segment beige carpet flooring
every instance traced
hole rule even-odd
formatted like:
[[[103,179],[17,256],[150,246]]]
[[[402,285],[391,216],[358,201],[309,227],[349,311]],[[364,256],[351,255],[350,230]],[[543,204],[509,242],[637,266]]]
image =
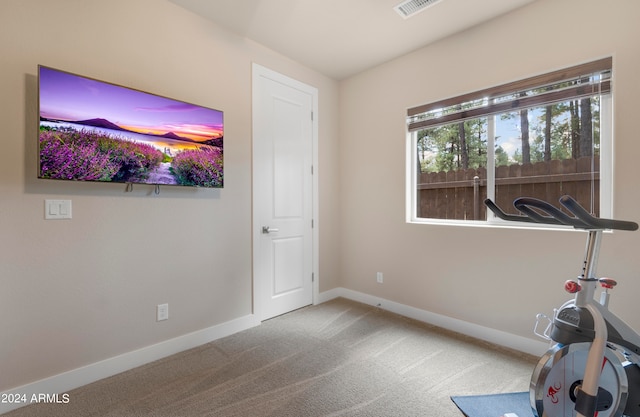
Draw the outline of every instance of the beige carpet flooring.
[[[264,322],[259,326],[91,384],[69,392],[69,404],[35,404],[7,413],[3,417],[61,416],[154,417],[207,416],[236,417],[378,416],[391,417],[410,416],[463,417],[449,396],[526,391],[536,359],[393,314],[377,308],[342,299],[337,299],[320,305],[307,307]]]

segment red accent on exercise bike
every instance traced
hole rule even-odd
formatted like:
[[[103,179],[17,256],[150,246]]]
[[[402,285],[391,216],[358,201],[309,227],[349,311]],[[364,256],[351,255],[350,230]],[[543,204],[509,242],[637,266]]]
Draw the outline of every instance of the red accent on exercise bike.
[[[564,285],[564,289],[569,293],[574,294],[578,292],[582,289],[582,287],[578,282],[571,280],[567,280]]]
[[[560,391],[562,389],[562,385],[561,382],[556,382],[553,386],[549,386],[547,396],[551,398],[551,402],[556,405],[559,401],[559,397],[558,399],[557,395]]]
[[[606,289],[610,289],[614,288],[617,284],[617,281],[614,280],[610,278],[606,278],[604,277],[599,279],[599,282],[602,287]]]

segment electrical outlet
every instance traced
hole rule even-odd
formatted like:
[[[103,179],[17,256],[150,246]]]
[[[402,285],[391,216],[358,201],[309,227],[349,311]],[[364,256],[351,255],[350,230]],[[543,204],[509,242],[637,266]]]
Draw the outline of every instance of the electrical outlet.
[[[381,272],[377,272],[376,277],[378,283],[382,284],[383,282],[383,273]]]
[[[168,304],[160,304],[158,305],[157,306],[157,321],[161,321],[166,320],[169,318]]]

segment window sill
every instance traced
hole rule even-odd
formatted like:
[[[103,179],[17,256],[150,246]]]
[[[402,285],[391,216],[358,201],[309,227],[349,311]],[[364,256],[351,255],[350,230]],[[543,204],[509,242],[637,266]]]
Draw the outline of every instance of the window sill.
[[[463,220],[427,219],[418,218],[415,218],[406,220],[406,223],[414,225],[426,225],[463,227],[482,228],[532,230],[538,230],[580,232],[584,232],[584,229],[578,229],[568,226],[558,226],[542,224],[521,222],[514,222],[504,221],[500,219],[488,220],[489,221]],[[610,231],[606,230],[605,233]]]

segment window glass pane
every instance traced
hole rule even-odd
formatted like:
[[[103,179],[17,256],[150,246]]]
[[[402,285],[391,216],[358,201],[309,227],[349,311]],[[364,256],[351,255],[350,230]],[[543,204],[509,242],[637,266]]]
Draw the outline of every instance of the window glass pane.
[[[599,215],[599,147],[600,143],[599,116],[599,99],[595,97],[563,102],[551,105],[496,115],[495,202],[508,213],[520,214],[511,204],[516,197],[524,196],[542,199],[562,208],[558,201],[561,196],[567,194],[574,198],[590,212]]]
[[[569,194],[595,215],[599,215],[600,101],[598,95],[589,97],[495,115],[495,139],[490,145],[487,136],[489,118],[485,117],[419,130],[416,136],[416,217],[434,219],[485,220],[487,214],[483,202],[487,197],[487,170],[495,170],[495,189],[490,190],[495,196],[496,203],[509,213],[518,214],[512,203],[515,198],[523,196],[539,198],[558,206],[557,201],[562,195]],[[487,146],[493,146],[494,158],[488,161]]]
[[[427,218],[469,220],[483,220],[487,217],[483,202],[486,197],[487,159],[487,118],[479,118],[419,131],[417,135],[417,196],[417,218]]]

